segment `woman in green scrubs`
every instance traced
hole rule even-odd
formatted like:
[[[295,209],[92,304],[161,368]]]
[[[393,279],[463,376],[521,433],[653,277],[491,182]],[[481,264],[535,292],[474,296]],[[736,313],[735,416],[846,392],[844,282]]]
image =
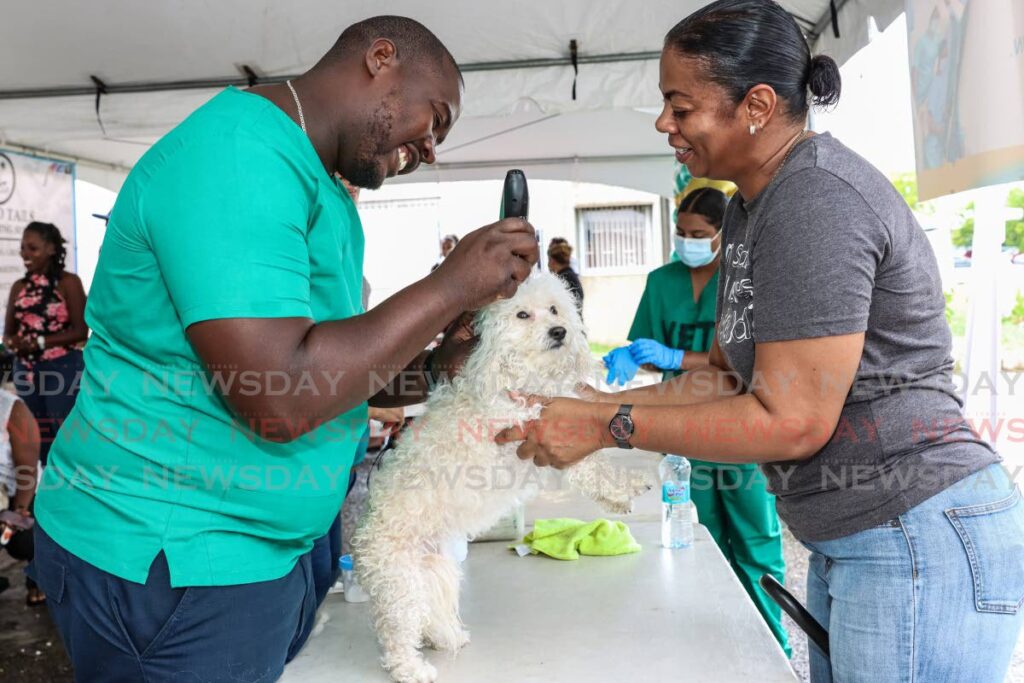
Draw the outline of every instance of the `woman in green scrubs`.
[[[722,221],[728,198],[716,188],[704,187],[685,196],[678,207],[674,245],[678,259],[651,272],[628,336],[632,344],[613,351],[606,357],[611,377],[627,382],[639,366],[662,370],[665,379],[708,364],[708,355],[714,338]],[[761,589],[757,581],[768,572],[782,583],[785,569],[781,532],[774,496],[767,492],[765,480],[757,464],[722,464],[691,459],[691,495],[701,522],[709,531],[783,648],[789,653],[786,633],[782,626],[780,609]]]

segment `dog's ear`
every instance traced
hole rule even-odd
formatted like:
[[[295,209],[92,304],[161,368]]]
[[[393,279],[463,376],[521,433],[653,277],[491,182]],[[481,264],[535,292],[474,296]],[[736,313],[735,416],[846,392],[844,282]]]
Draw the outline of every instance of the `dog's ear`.
[[[479,342],[465,362],[460,377],[467,387],[479,393],[482,400],[490,400],[494,394],[508,388],[515,388],[515,381],[518,368],[515,348],[510,343],[510,327],[507,302],[500,302],[487,307],[479,312],[475,320],[475,328],[479,338]]]

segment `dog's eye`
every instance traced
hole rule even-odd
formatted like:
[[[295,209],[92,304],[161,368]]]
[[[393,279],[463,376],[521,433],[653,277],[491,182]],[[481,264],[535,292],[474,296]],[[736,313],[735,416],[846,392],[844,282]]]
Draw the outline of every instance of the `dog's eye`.
[[[516,316],[520,319],[528,319],[530,318],[530,314],[526,311],[519,311]]]
[[[555,306],[551,306],[549,310],[553,315],[557,315],[558,314],[557,310]]]

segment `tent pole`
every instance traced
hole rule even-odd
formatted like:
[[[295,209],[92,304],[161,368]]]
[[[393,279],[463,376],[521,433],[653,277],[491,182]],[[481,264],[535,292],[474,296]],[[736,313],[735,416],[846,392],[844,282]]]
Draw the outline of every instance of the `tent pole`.
[[[641,154],[623,155],[559,157],[524,159],[506,159],[491,161],[472,161],[447,163],[439,161],[431,166],[432,170],[443,171],[476,169],[487,168],[501,168],[521,166],[534,166],[557,165],[569,163],[604,163],[627,162],[655,160],[671,160],[672,156],[662,153],[656,154]]]
[[[995,442],[998,413],[998,400],[1001,364],[1000,359],[999,272],[1002,267],[1001,249],[1005,236],[1005,222],[1008,218],[1005,206],[1009,188],[1006,184],[978,189],[975,201],[975,222],[972,246],[970,274],[970,302],[967,320],[965,360],[964,364],[966,413],[979,433]]]
[[[120,164],[67,154],[45,148],[26,145],[0,139],[0,148],[5,148],[17,152],[22,152],[62,161],[67,161],[82,165],[90,166],[99,169],[113,171],[126,174],[131,171],[131,167]]]
[[[580,54],[573,56],[480,62],[461,64],[460,69],[464,73],[579,65],[654,60],[660,59],[661,50],[590,55]],[[220,89],[232,86],[251,86],[253,72],[240,76],[195,79],[163,82],[151,81],[118,84],[105,82],[106,94],[122,94],[185,90]],[[96,84],[0,90],[0,100],[82,96],[87,95],[96,96]],[[838,16],[849,0],[834,0],[808,32],[808,41],[812,46],[833,20],[833,16]],[[287,80],[296,78],[301,74],[274,75],[261,75],[257,78],[261,84],[282,83]],[[808,20],[794,15],[801,23]]]
[[[104,83],[106,95],[183,90],[220,89],[231,86],[248,87],[249,77],[239,75],[223,78],[209,78],[162,82]],[[573,66],[572,56],[563,57],[468,63],[459,66],[463,73],[560,66]],[[91,83],[87,85],[77,85],[9,90],[0,90],[0,99],[27,99],[89,95],[95,97],[97,85]],[[660,58],[660,51],[652,51],[590,55],[578,55],[576,61],[578,65],[637,61],[656,60]],[[286,80],[296,78],[298,74],[258,76],[260,84],[281,83]]]

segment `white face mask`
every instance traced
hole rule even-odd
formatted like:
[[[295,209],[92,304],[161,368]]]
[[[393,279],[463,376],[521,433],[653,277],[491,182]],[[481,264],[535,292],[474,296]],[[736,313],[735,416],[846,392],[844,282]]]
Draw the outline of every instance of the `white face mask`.
[[[692,268],[700,267],[712,263],[720,249],[712,249],[712,244],[715,238],[687,238],[675,234],[674,239],[675,250],[681,262]]]

